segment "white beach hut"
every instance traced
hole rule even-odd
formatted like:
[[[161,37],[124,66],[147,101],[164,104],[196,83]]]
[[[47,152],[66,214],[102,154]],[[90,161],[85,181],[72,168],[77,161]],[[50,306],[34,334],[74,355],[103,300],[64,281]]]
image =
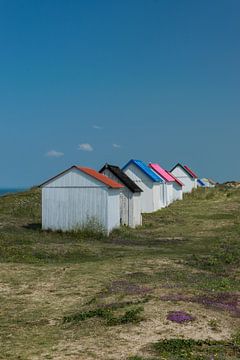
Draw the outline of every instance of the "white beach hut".
[[[141,194],[141,211],[146,213],[150,213],[159,210],[165,206],[164,197],[164,183],[163,179],[159,176],[152,170],[143,162],[139,160],[135,160],[131,159],[123,168],[123,172],[129,176],[143,191]]]
[[[57,175],[40,185],[42,189],[42,228],[46,229],[67,231],[76,229],[80,229],[90,224],[102,227],[108,233],[115,228],[120,227],[120,191],[124,186],[114,181],[92,169],[78,166],[72,166],[72,167]]]
[[[166,200],[166,206],[170,205],[173,201],[178,200],[182,200],[182,190],[183,184],[170,173],[166,170],[162,168],[159,164],[156,164],[150,163],[149,166],[153,171],[157,173],[160,177],[164,179],[166,184],[165,183],[166,192],[165,190]]]
[[[134,228],[137,226],[142,224],[141,205],[141,195],[142,191],[138,185],[132,180],[117,166],[111,165],[106,163],[99,172],[105,175],[115,181],[122,184],[124,187],[120,191],[120,221],[121,225],[126,225]]]
[[[205,187],[207,187],[211,188],[216,186],[216,182],[211,179],[207,178],[202,178],[201,180],[205,185]]]
[[[174,202],[176,200],[182,200],[183,198],[183,192],[184,184],[171,173],[170,172],[166,170],[168,174],[172,176],[172,177],[175,181],[173,185],[173,198]]]
[[[197,188],[197,181],[198,177],[197,176],[189,167],[185,165],[183,166],[182,164],[178,163],[170,170],[170,173],[174,175],[184,186],[183,187],[183,192],[186,193],[190,192],[194,189]]]

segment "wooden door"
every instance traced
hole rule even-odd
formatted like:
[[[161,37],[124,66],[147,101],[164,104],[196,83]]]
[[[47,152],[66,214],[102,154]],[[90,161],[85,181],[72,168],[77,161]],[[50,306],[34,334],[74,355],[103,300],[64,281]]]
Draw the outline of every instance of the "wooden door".
[[[128,198],[125,193],[121,191],[120,196],[120,221],[121,225],[129,225],[129,215],[128,217],[129,211],[129,205]]]

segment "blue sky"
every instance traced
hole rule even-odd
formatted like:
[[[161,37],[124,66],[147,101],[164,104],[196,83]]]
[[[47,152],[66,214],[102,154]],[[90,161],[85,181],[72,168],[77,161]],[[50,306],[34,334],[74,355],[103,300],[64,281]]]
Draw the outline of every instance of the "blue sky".
[[[0,165],[0,186],[29,186],[38,184],[73,164],[85,165],[98,169],[106,162],[122,165],[131,158],[138,158],[145,161],[158,162],[168,170],[178,161],[189,165],[201,176],[208,176],[220,181],[235,179],[240,180],[239,152],[240,118],[240,67],[240,0],[100,0],[0,0]]]

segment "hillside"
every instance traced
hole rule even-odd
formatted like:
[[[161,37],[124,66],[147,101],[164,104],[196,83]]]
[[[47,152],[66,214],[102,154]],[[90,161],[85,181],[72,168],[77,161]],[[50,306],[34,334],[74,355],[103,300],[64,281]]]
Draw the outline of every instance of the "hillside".
[[[81,233],[42,232],[40,222],[40,190],[0,197],[0,294],[1,298],[0,319],[1,359],[66,359],[75,360],[110,359],[143,360],[166,359],[240,359],[240,249],[239,245],[240,229],[240,187],[219,186],[215,189],[199,189],[190,195],[186,195],[183,201],[174,203],[170,207],[144,217],[143,226],[135,230],[125,228],[115,231],[107,238],[88,229]]]

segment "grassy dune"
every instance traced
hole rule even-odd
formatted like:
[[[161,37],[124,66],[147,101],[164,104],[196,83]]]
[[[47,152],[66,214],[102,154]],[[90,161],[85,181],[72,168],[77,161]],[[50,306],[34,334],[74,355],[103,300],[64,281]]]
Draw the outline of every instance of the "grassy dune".
[[[144,216],[143,227],[134,230],[125,228],[113,232],[109,238],[89,231],[65,234],[40,231],[40,192],[36,190],[0,198],[0,338],[1,346],[0,359],[85,359],[120,359],[133,360],[176,359],[240,359],[240,246],[240,189],[231,189],[220,187],[216,189],[200,189],[185,197],[183,201],[172,204],[169,208]]]

